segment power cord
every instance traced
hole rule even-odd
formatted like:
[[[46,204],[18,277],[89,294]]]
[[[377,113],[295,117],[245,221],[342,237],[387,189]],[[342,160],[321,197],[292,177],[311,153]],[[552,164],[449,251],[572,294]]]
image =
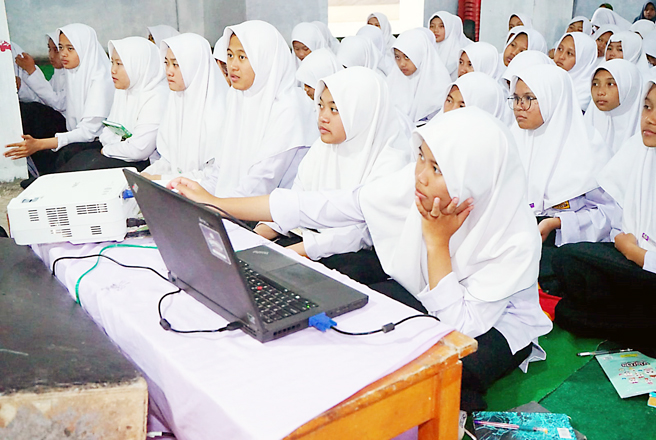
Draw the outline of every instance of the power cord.
[[[183,334],[202,333],[214,333],[228,331],[232,331],[237,330],[243,327],[242,323],[238,321],[231,322],[224,327],[215,329],[199,330],[180,330],[173,328],[168,320],[163,317],[161,307],[162,303],[165,298],[169,296],[180,292],[182,290],[179,288],[175,291],[167,293],[161,297],[158,303],[158,311],[160,319],[159,323],[161,327],[165,330],[170,331],[177,333]]]

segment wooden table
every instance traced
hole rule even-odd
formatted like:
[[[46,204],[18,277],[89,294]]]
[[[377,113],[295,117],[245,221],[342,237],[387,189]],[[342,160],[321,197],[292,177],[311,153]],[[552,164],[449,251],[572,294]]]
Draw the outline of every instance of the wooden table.
[[[477,350],[477,341],[458,332],[454,331],[445,337],[424,354],[395,372],[366,387],[348,399],[302,426],[287,437],[288,440],[346,439],[388,439],[398,435],[415,426],[419,426],[418,434],[419,440],[436,439],[457,439],[462,363],[460,359]]]

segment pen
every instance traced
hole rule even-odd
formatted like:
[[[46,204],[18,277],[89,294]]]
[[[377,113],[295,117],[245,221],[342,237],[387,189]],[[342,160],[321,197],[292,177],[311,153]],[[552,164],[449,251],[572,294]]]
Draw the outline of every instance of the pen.
[[[581,352],[577,353],[577,356],[590,356],[601,355],[619,353],[634,351],[634,350],[630,348],[625,348],[627,349],[604,350],[595,351],[587,352]]]
[[[485,426],[500,428],[512,430],[535,431],[543,432],[544,433],[548,433],[547,428],[520,425],[507,423],[482,421],[474,420],[474,424],[478,425]]]

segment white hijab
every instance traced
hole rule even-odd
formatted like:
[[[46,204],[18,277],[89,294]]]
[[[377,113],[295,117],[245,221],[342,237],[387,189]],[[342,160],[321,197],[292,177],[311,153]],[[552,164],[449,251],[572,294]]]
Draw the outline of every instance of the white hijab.
[[[397,68],[394,56],[393,51],[387,48],[384,37],[382,32],[377,26],[366,25],[359,29],[356,35],[369,39],[375,49],[378,51],[379,61],[378,68],[387,76],[393,69]]]
[[[545,53],[533,50],[527,50],[515,56],[503,73],[501,78],[509,82],[512,80],[512,77],[517,75],[517,73],[529,67],[537,65],[555,65],[553,61]],[[503,86],[505,85],[502,81]]]
[[[581,32],[587,36],[591,36],[592,34],[592,26],[589,19],[587,17],[583,16],[577,16],[570,20],[566,28],[566,32],[570,25],[577,22],[581,21],[583,25],[583,27]]]
[[[53,74],[49,81],[54,92],[58,94],[65,93],[66,85],[66,79],[65,70],[63,67],[58,69],[54,69]],[[59,41],[59,32],[55,31],[46,34],[46,43],[52,40],[55,46],[58,47]],[[66,112],[62,112],[63,115]]]
[[[523,80],[536,97],[544,123],[534,130],[520,129],[516,123],[510,128],[515,136],[526,172],[528,184],[528,202],[537,216],[554,206],[584,194],[598,187],[594,177],[610,158],[610,152],[598,132],[584,122],[582,114],[577,104],[573,86],[569,77],[563,69],[554,66],[533,66],[520,71],[511,81],[511,92],[515,93],[515,87],[518,79]]]
[[[609,39],[607,45],[607,49],[611,42],[621,42],[623,55],[623,59],[638,65],[641,60],[642,50],[642,38],[634,32],[628,31],[622,31],[613,34]]]
[[[255,79],[253,85],[245,91],[230,88],[227,94],[226,105],[226,116],[222,125],[220,158],[216,162],[220,170],[215,194],[221,196],[228,194],[237,187],[242,176],[246,175],[253,164],[295,148],[311,145],[316,136],[316,120],[303,91],[295,85],[295,75],[294,57],[281,34],[269,23],[257,20],[251,20],[225,29],[224,34],[225,40],[223,50],[227,52],[230,38],[234,33],[240,41],[255,73]]]
[[[108,119],[110,121],[120,123],[131,132],[137,124],[160,124],[169,89],[165,77],[163,65],[158,49],[146,39],[141,37],[128,37],[120,40],[109,40],[108,47],[110,54],[118,53],[131,83],[127,90],[115,90],[114,99]]]
[[[186,89],[182,91],[169,91],[168,99],[157,137],[157,152],[169,162],[174,173],[187,173],[203,169],[206,164],[217,157],[221,122],[225,117],[225,104],[227,85],[211,53],[208,41],[199,35],[191,33],[186,33],[164,39],[160,46],[160,60],[163,62],[169,47],[177,60]]]
[[[314,21],[311,23],[318,27],[323,36],[327,46],[335,53],[338,51],[340,42],[333,35],[328,26],[324,23],[320,21]]]
[[[443,21],[445,33],[445,37],[443,41],[437,43],[437,49],[440,58],[445,65],[450,75],[452,80],[456,80],[459,62],[460,50],[472,42],[464,34],[462,20],[457,16],[445,11],[438,11],[432,15],[428,21],[427,27],[429,27],[431,22],[435,17],[439,17]]]
[[[529,28],[533,28],[532,21],[532,20],[529,14],[525,13],[521,12],[523,13],[514,13],[509,16],[507,23],[510,25],[510,20],[511,20],[513,16],[517,16],[521,21],[522,23],[521,27],[522,26]]]
[[[498,80],[499,63],[500,61],[497,50],[494,46],[486,42],[476,42],[469,44],[462,49],[459,54],[459,59],[463,52],[465,52],[469,58],[475,72],[484,73]]]
[[[515,39],[519,34],[523,34],[527,35],[528,42],[526,51],[536,51],[541,52],[546,55],[548,51],[547,43],[543,36],[536,30],[531,28],[527,28],[523,26],[516,26],[508,32],[508,34],[504,49],[500,54],[499,72],[498,76],[502,78],[508,79],[505,72],[509,66],[505,65],[504,53],[506,49]],[[515,58],[521,54],[520,52]]]
[[[611,24],[603,24],[593,33],[592,37],[596,44],[599,38],[606,33],[610,32],[612,37],[613,33],[620,32],[619,27],[615,25]],[[600,56],[597,57],[597,65],[605,61],[605,47],[604,49],[604,53]]]
[[[383,70],[379,68],[380,56],[378,50],[374,48],[372,42],[367,38],[360,36],[350,36],[342,39],[337,57],[340,63],[345,67],[362,66],[378,72],[384,76]]]
[[[594,13],[590,21],[593,26],[600,27],[605,24],[609,24],[616,25],[622,30],[628,30],[632,24],[630,22],[622,17],[618,14],[611,10],[606,8],[598,8]]]
[[[214,59],[218,60],[224,63],[227,63],[227,51],[226,51],[222,49],[228,45],[224,43],[226,37],[222,36],[217,40],[213,50],[213,55]]]
[[[515,121],[514,116],[508,104],[507,94],[499,82],[488,75],[480,72],[470,72],[460,77],[454,82],[447,87],[447,95],[453,86],[457,86],[463,98],[466,107],[477,107],[489,113],[509,127]],[[444,112],[443,108],[440,113]]]
[[[415,124],[424,118],[434,115],[441,108],[446,96],[445,91],[447,85],[451,82],[449,74],[433,46],[434,36],[425,28],[416,28],[403,32],[398,38],[393,47],[405,54],[414,64],[417,69],[412,75],[406,76],[398,68],[394,69],[387,78],[387,83],[392,97],[392,101],[401,113],[409,117]]]
[[[373,12],[367,17],[367,21],[373,17],[375,17],[379,22],[381,30],[385,39],[385,42],[388,49],[391,49],[396,39],[393,35],[391,25],[386,15],[382,13],[378,12]]]
[[[644,100],[642,78],[638,69],[634,64],[622,59],[615,59],[601,63],[589,78],[593,78],[595,73],[601,69],[607,70],[613,77],[617,86],[620,104],[617,108],[609,111],[600,111],[592,101],[585,115],[584,119],[600,133],[611,149],[613,154],[617,153],[622,145],[627,139],[640,132],[640,115]]]
[[[409,139],[403,136],[384,80],[369,69],[358,66],[346,69],[322,79],[315,90],[315,103],[318,105],[321,94],[325,88],[329,89],[339,113],[347,137],[345,141],[339,144],[326,144],[318,138],[300,163],[294,189],[309,190],[328,190],[353,188],[379,177],[386,176],[406,165],[406,161],[397,161],[389,160],[390,149],[405,153],[409,159]]]
[[[323,48],[330,47],[321,31],[315,24],[308,22],[301,22],[293,28],[291,36],[291,42],[297,41],[305,45],[311,51]],[[302,61],[296,57],[295,56],[297,65]]]
[[[451,237],[449,245],[453,272],[471,297],[477,300],[489,302],[501,300],[533,285],[537,279],[540,254],[540,241],[534,218],[527,206],[525,180],[512,136],[504,126],[482,110],[472,107],[443,114],[414,133],[413,142],[416,149],[423,139],[433,153],[443,175],[450,196],[464,200],[473,196],[475,207],[458,231]],[[379,180],[363,187],[360,193],[360,203],[383,269],[412,294],[416,296],[428,285],[427,254],[422,234],[421,217],[414,204],[414,164],[387,178]]]
[[[656,58],[656,32],[654,32],[644,36],[642,45],[643,49],[643,54],[651,56]]]
[[[157,25],[147,27],[150,34],[153,37],[154,43],[158,48],[161,47],[161,42],[165,39],[175,36],[180,35],[180,32],[174,28],[168,25]]]
[[[79,58],[79,67],[65,70],[67,95],[66,102],[66,123],[68,131],[76,128],[80,120],[86,117],[100,117],[105,118],[109,114],[115,89],[111,78],[109,58],[98,41],[95,30],[85,24],[75,23],[58,29],[68,38],[75,49]]]
[[[576,92],[576,96],[580,107],[583,110],[587,109],[591,100],[590,81],[594,73],[597,62],[597,46],[594,40],[589,36],[580,32],[574,32],[565,34],[556,45],[556,49],[565,37],[571,36],[574,41],[576,61],[573,67],[568,71]]]
[[[343,69],[343,66],[338,61],[333,52],[326,48],[322,48],[312,52],[302,61],[296,73],[296,79],[302,83],[316,89],[320,79],[331,75]]]
[[[643,39],[650,33],[654,31],[656,24],[650,20],[645,19],[641,19],[633,23],[630,28],[631,31],[639,34]]]

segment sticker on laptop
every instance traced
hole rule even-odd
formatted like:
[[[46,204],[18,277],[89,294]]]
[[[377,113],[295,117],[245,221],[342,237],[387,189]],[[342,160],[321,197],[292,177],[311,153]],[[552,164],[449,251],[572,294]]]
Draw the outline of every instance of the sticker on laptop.
[[[216,231],[212,229],[201,219],[199,219],[199,226],[207,244],[208,248],[213,255],[231,266],[231,262],[226,249],[224,245],[220,234]]]

